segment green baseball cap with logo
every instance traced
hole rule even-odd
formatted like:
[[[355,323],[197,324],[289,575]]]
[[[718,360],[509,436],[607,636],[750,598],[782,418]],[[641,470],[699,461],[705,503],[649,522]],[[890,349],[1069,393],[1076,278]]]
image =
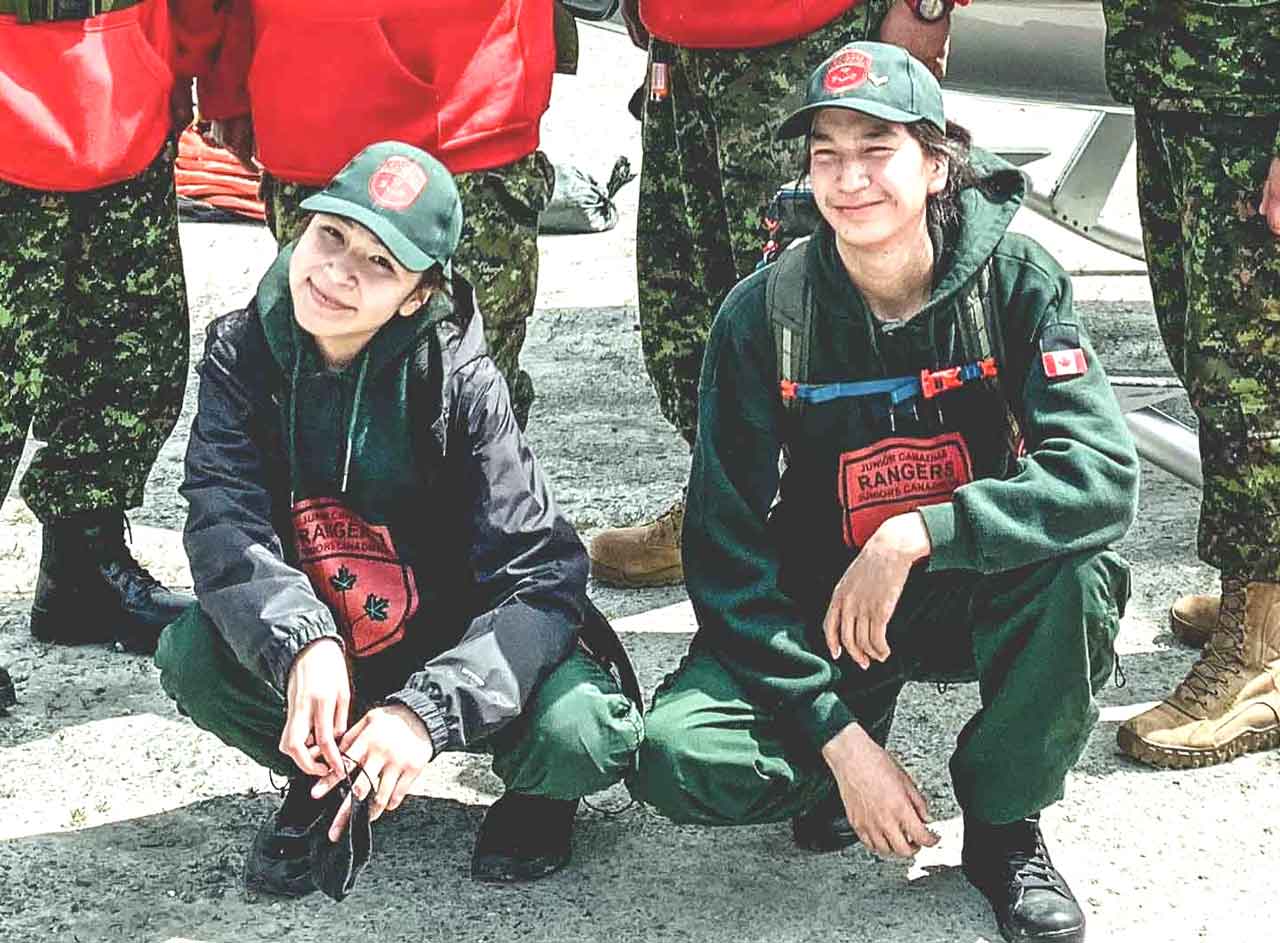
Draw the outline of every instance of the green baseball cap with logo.
[[[303,210],[328,213],[358,222],[373,232],[408,271],[422,272],[439,263],[449,273],[451,259],[458,245],[462,222],[462,203],[450,172],[426,151],[401,142],[390,141],[372,144],[355,155],[324,189],[300,203]]]
[[[855,42],[844,46],[821,64],[811,75],[807,84],[804,103],[782,122],[774,137],[779,140],[802,136],[810,131],[814,113],[824,108],[845,108],[888,121],[905,124],[927,121],[945,133],[946,124],[941,86],[925,65],[900,46],[876,42]]]

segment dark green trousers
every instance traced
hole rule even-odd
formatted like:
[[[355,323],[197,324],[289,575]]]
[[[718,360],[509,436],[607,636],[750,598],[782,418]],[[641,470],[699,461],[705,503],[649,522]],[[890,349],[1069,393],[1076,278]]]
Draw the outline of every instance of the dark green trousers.
[[[1128,567],[1118,555],[1108,551],[1071,556],[993,576],[965,573],[915,575],[909,582],[889,627],[890,659],[863,672],[845,655],[837,691],[860,722],[881,744],[886,740],[897,695],[908,680],[978,680],[983,708],[961,729],[951,763],[953,786],[964,813],[985,822],[1005,824],[1038,811],[1061,798],[1066,774],[1079,757],[1098,715],[1093,696],[1111,674],[1115,660],[1113,643],[1129,592]],[[782,820],[806,810],[835,788],[823,758],[786,721],[785,708],[767,709],[741,685],[715,653],[700,649],[696,642],[688,657],[656,692],[635,772],[629,781],[633,795],[678,822],[712,825],[757,824]]]
[[[577,650],[538,687],[522,715],[478,748],[493,753],[493,770],[511,791],[558,799],[576,799],[617,783],[631,768],[643,731],[643,718],[604,668]],[[280,694],[241,665],[209,619],[196,605],[163,632],[155,658],[164,690],[196,724],[269,769],[287,777],[298,772],[292,762],[277,749],[287,710]],[[388,692],[356,692],[357,700],[372,701]]]

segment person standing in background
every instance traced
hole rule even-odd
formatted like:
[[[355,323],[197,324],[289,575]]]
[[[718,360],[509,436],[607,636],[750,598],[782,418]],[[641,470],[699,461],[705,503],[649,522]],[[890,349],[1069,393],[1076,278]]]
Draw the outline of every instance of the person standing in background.
[[[852,41],[878,38],[905,47],[939,74],[944,70],[953,0],[712,0],[693,6],[678,0],[623,0],[623,14],[635,45],[648,49],[648,90],[643,121],[643,160],[636,244],[641,335],[646,365],[664,415],[692,447],[696,435],[698,378],[712,317],[734,284],[754,270],[766,237],[763,223],[766,203],[795,167],[793,150],[772,140],[772,130],[795,105],[808,75],[831,50]],[[680,549],[685,502],[682,496],[654,522],[599,532],[589,546],[594,578],[623,588],[662,585],[683,581]]]
[[[134,560],[125,542],[126,510],[142,505],[145,480],[181,409],[188,361],[188,316],[174,193],[174,133],[191,120],[190,94],[173,80],[171,29],[166,0],[74,0],[44,5],[18,0],[0,1],[0,329],[0,498],[9,490],[30,431],[42,441],[20,483],[21,495],[42,525],[42,550],[31,617],[31,634],[43,641],[74,643],[112,641],[129,650],[152,651],[161,630],[194,600],[165,588]]]

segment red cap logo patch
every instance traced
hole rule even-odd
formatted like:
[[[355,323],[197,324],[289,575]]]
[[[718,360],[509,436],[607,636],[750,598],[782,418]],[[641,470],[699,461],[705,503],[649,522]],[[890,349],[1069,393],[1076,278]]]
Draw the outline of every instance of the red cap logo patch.
[[[867,80],[873,63],[870,56],[859,50],[848,50],[837,55],[828,68],[823,81],[824,88],[829,92],[836,93],[845,92],[858,87]]]
[[[387,158],[370,177],[368,188],[369,195],[375,204],[386,209],[401,211],[410,206],[418,197],[426,186],[428,177],[424,168],[407,157],[396,155]]]

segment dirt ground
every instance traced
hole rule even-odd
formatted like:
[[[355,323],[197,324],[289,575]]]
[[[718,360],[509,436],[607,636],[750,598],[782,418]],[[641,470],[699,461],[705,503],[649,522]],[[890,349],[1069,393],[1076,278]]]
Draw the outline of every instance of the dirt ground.
[[[0,509],[0,662],[12,670],[20,704],[0,725],[0,941],[264,943],[271,941],[508,941],[615,940],[747,943],[831,940],[933,943],[998,939],[988,907],[958,872],[961,822],[945,765],[956,733],[978,704],[973,688],[908,687],[890,745],[922,787],[944,841],[911,863],[879,861],[860,848],[824,857],[796,851],[785,825],[719,830],[675,826],[646,810],[580,812],[573,868],[534,886],[497,889],[473,884],[466,875],[473,833],[499,786],[481,757],[448,755],[432,765],[413,800],[376,826],[374,859],[348,902],[282,902],[244,894],[240,878],[244,847],[277,800],[265,773],[177,715],[147,658],[35,643],[28,634],[28,611],[38,551],[38,530],[22,503],[11,497]],[[1115,725],[1165,694],[1195,657],[1167,634],[1164,610],[1177,592],[1211,587],[1214,575],[1194,558],[1197,493],[1164,472],[1146,467],[1139,521],[1120,548],[1133,565],[1134,593],[1118,642],[1127,683],[1101,694],[1102,718],[1061,802],[1044,817],[1053,855],[1089,912],[1091,941],[1263,939],[1274,934],[1273,852],[1280,837],[1280,752],[1262,753],[1224,766],[1180,773],[1150,771],[1116,754]],[[539,309],[531,325],[525,360],[539,391],[529,434],[564,508],[586,535],[601,527],[638,521],[664,509],[683,483],[685,446],[661,419],[640,358],[632,256],[636,185],[621,194],[622,222],[611,234],[544,239]],[[642,64],[617,35],[585,29],[583,74],[558,85],[544,145],[554,158],[571,157],[601,179],[618,153],[639,161],[638,129],[622,109]],[[1046,231],[1052,248],[1079,270],[1080,307],[1112,373],[1161,370],[1164,362],[1141,277],[1090,273],[1135,267]],[[243,302],[273,254],[271,239],[258,227],[204,224],[183,227],[195,347],[209,319]],[[186,409],[149,482],[146,507],[133,515],[136,552],[163,579],[189,586],[178,534],[186,511],[176,491],[195,388],[191,384]],[[638,631],[625,637],[649,693],[685,650],[687,634]],[[612,617],[632,615],[684,599],[681,589],[625,593],[593,586],[593,596]],[[592,800],[605,811],[626,805],[617,788]],[[1062,123],[1047,118],[1037,125],[1053,144]],[[992,133],[1010,126],[1002,112]]]

